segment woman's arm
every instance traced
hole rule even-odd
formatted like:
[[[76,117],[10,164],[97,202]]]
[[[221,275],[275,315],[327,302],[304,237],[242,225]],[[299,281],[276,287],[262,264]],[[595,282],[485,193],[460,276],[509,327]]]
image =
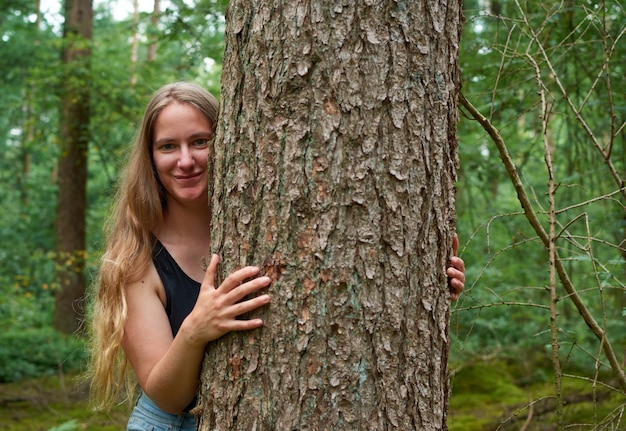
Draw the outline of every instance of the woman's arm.
[[[263,325],[262,319],[236,320],[237,316],[269,303],[269,295],[262,295],[240,302],[244,297],[269,285],[271,280],[267,277],[260,277],[244,282],[258,274],[258,267],[246,267],[234,272],[219,287],[215,288],[214,281],[219,259],[214,255],[208,268],[195,307],[183,322],[176,337],[173,337],[164,306],[165,301],[162,285],[154,266],[150,265],[144,277],[127,287],[128,317],[125,326],[125,333],[122,345],[144,392],[165,412],[180,413],[196,396],[201,366],[206,344],[231,331],[255,329]]]

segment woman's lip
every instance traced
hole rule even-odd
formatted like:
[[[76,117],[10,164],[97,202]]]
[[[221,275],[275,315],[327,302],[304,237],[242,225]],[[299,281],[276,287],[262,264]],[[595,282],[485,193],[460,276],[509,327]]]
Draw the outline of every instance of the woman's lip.
[[[192,179],[198,177],[202,175],[202,172],[197,172],[199,173],[196,173],[188,175],[175,175],[176,178],[182,180]]]

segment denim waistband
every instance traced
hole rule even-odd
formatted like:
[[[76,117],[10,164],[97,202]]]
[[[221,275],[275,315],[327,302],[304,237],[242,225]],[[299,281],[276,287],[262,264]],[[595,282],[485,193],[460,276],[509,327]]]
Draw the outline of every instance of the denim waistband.
[[[145,393],[141,392],[129,420],[129,428],[132,422],[142,422],[151,426],[155,430],[162,430],[196,431],[196,421],[194,415],[189,413],[173,414],[164,411],[157,406]]]

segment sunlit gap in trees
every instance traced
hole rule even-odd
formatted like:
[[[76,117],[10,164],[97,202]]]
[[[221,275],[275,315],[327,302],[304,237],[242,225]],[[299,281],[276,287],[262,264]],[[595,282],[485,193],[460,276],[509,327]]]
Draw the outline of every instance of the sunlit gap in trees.
[[[12,128],[9,133],[9,137],[6,142],[7,146],[18,147],[20,146],[21,138],[23,130],[19,128]]]
[[[42,25],[49,25],[56,34],[61,35],[63,23],[63,0],[41,0],[40,7],[41,12],[44,18]],[[128,19],[134,12],[134,2],[125,0],[94,0],[94,11],[109,11],[114,20],[121,21]],[[139,13],[152,13],[154,5],[154,0],[138,0]],[[210,73],[216,64],[215,59],[208,57],[203,59],[204,68],[203,72]],[[7,42],[11,39],[13,33],[8,32],[1,35],[2,41]],[[171,6],[171,2],[166,0],[162,0],[161,5],[161,10],[164,10]],[[143,36],[146,32],[145,28],[139,33],[145,43],[148,40]],[[32,22],[36,22],[37,16],[33,14],[27,18]],[[194,0],[184,0],[188,6],[194,6]],[[224,26],[223,19],[221,16],[220,25]]]
[[[112,15],[115,20],[120,21],[128,18],[133,12],[133,2],[125,0],[94,0],[94,10],[105,9],[110,10]],[[55,32],[60,32],[63,24],[63,19],[62,0],[41,0],[40,9],[46,21],[54,28]],[[154,4],[154,0],[138,0],[139,12],[152,12]],[[167,7],[169,4],[168,0],[162,2],[163,7]]]
[[[480,0],[477,2],[479,11],[474,17],[470,27],[477,37],[475,38],[479,41],[479,35],[484,31],[486,27],[484,19],[490,15],[490,1]],[[482,55],[486,55],[491,52],[491,48],[485,45],[480,47],[477,52],[478,54]]]

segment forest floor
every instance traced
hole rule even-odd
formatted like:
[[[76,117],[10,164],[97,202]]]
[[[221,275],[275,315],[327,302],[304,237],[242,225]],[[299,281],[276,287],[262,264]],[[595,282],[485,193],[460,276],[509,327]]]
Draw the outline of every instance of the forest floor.
[[[453,374],[448,420],[449,431],[550,431],[559,429],[554,377],[550,371],[533,365],[533,361],[519,360],[517,367],[502,361],[492,360],[480,363],[473,362],[466,364]],[[610,431],[626,430],[626,396],[618,389],[617,382],[601,383],[608,381],[599,378],[595,383],[584,377],[576,377],[571,374],[562,378],[561,385],[563,404],[561,423],[565,429],[580,431]],[[525,363],[521,371],[519,362]]]
[[[118,406],[108,414],[94,412],[88,403],[88,387],[86,383],[76,376],[49,376],[13,383],[0,384],[0,431],[118,431],[124,429],[130,409],[127,405]]]
[[[468,365],[457,371],[452,381],[452,392],[448,421],[449,431],[526,430],[556,430],[556,402],[549,394],[554,393],[554,383],[549,381],[522,385],[511,376],[506,367],[496,363]],[[124,429],[129,412],[129,405],[117,406],[110,414],[92,412],[87,402],[88,392],[87,385],[75,376],[50,376],[9,384],[0,384],[0,431],[111,431]],[[575,379],[563,379],[563,391],[566,402],[564,410],[564,423],[568,430],[626,430],[625,397],[597,386],[595,392],[589,390],[589,383]]]

